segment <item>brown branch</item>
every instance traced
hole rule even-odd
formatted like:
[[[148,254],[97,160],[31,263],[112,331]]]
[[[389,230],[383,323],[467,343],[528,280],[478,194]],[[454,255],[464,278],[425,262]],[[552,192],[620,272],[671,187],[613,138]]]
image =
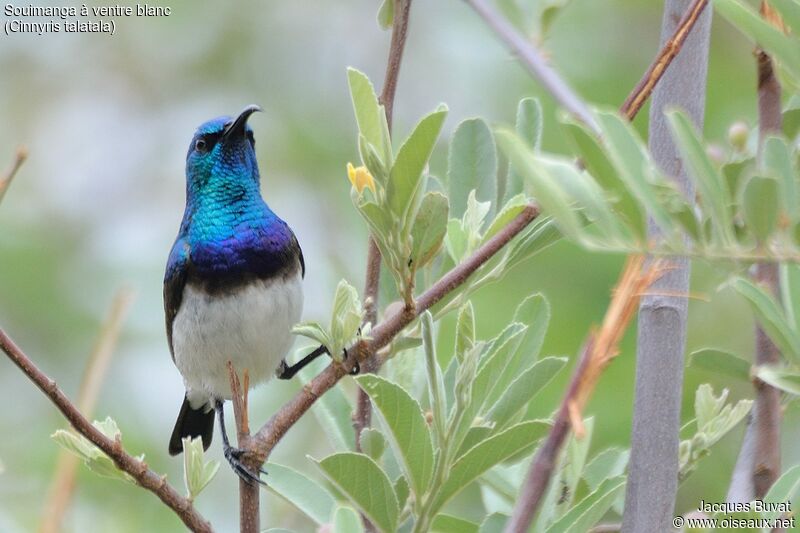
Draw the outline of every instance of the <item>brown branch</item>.
[[[781,418],[780,391],[755,377],[753,383],[756,395],[753,409],[749,417],[745,437],[734,471],[728,498],[737,502],[763,498],[780,474],[780,440]],[[759,130],[759,159],[761,158],[764,142],[769,135],[780,133],[782,128],[781,99],[781,86],[775,74],[773,62],[769,55],[761,48],[756,48],[758,110]],[[779,365],[782,354],[760,326],[756,324],[755,365]],[[780,298],[778,267],[777,263],[757,263],[754,268],[753,276],[755,281],[771,292],[775,298]],[[783,25],[778,14],[765,1],[761,2],[761,14],[767,21],[783,30]]]
[[[391,135],[393,119],[393,109],[398,77],[407,35],[410,10],[412,0],[395,0],[391,40],[383,88],[379,100],[383,106],[389,131]],[[365,322],[373,325],[377,324],[377,316],[381,262],[381,253],[374,238],[370,236],[368,244],[367,262],[364,297]],[[359,389],[357,395],[357,401],[356,410],[353,416],[356,450],[361,451],[360,437],[363,430],[371,425],[371,402],[368,395],[363,390]],[[372,357],[365,361],[361,368],[363,373],[372,373],[377,371],[380,365],[376,358]]]
[[[675,57],[677,56],[695,24],[703,11],[707,6],[709,0],[694,0],[693,4],[688,8],[678,24],[674,32],[664,45],[648,69],[621,106],[620,112],[632,121],[643,106]]]
[[[483,0],[465,0],[518,58],[523,65],[562,106],[599,135],[599,128],[590,110],[582,100],[547,62],[537,48],[515,30],[511,24]]]
[[[1,202],[10,184],[17,172],[28,156],[27,147],[21,146],[17,148],[14,161],[11,166],[0,180],[0,200]]]
[[[123,320],[133,299],[133,293],[127,289],[120,289],[115,296],[107,318],[87,362],[79,391],[77,407],[84,416],[91,417],[94,409],[101,385],[105,377],[111,357],[114,352]],[[44,506],[44,516],[39,529],[40,533],[57,533],[61,528],[62,522],[73,494],[77,469],[79,462],[79,457],[63,449],[59,454],[48,497]]]
[[[249,374],[246,368],[243,374],[244,388],[242,385],[230,359],[227,363],[231,390],[238,445],[241,448],[245,447],[250,439],[248,407]],[[260,533],[260,494],[258,484],[249,482],[239,478],[240,509],[240,533]]]
[[[210,524],[194,507],[192,503],[166,482],[166,478],[149,469],[146,463],[128,454],[123,448],[120,441],[110,439],[91,424],[61,390],[56,383],[38,368],[10,338],[4,331],[0,328],[0,347],[8,356],[51,401],[61,412],[77,432],[86,438],[107,454],[117,467],[130,475],[139,485],[153,493],[166,505],[173,510],[189,529],[196,532],[213,532]]]
[[[252,438],[247,449],[250,455],[254,456],[254,464],[262,465],[276,445],[292,426],[311,406],[319,397],[332,387],[353,368],[356,361],[364,361],[390,342],[396,335],[420,314],[434,305],[450,292],[462,284],[481,266],[523,230],[538,216],[539,209],[531,203],[505,227],[485,243],[468,258],[450,271],[419,297],[414,308],[403,308],[397,311],[373,328],[368,339],[362,339],[348,349],[349,358],[341,363],[334,362],[319,374],[268,420]]]
[[[505,529],[505,533],[522,533],[527,531],[537,511],[556,466],[558,456],[571,427],[577,438],[582,438],[583,432],[582,412],[602,372],[618,353],[618,346],[627,327],[636,312],[640,296],[664,271],[659,263],[652,264],[643,270],[643,256],[629,256],[613,295],[600,330],[589,335],[580,359],[558,411],[552,429],[534,457],[513,512],[512,516]]]

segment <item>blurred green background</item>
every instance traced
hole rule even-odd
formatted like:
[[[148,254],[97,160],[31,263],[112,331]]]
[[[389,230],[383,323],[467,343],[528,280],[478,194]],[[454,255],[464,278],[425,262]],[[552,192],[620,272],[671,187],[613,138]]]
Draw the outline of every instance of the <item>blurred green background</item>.
[[[173,2],[169,18],[117,18],[116,34],[0,35],[0,166],[11,162],[16,144],[27,144],[31,154],[0,206],[0,324],[71,397],[76,397],[84,365],[116,288],[129,286],[137,293],[97,405],[95,418],[114,417],[130,453],[146,453],[147,462],[182,490],[182,462],[166,453],[167,441],[183,395],[182,381],[169,356],[164,331],[161,291],[163,268],[183,211],[185,151],[195,127],[208,118],[237,111],[253,102],[266,110],[252,119],[266,200],[293,227],[303,247],[307,265],[305,319],[326,320],[335,284],[343,277],[362,287],[367,231],[351,205],[344,165],[358,158],[344,67],[352,64],[381,86],[390,36],[376,25],[377,0],[300,2]],[[512,123],[519,98],[539,95],[546,110],[544,150],[565,151],[552,102],[463,2],[419,0],[413,4],[410,31],[395,104],[395,131],[403,136],[422,114],[446,101],[451,111],[430,172],[443,176],[447,138],[461,119],[480,115],[493,124]],[[619,106],[657,50],[662,2],[574,0],[557,17],[544,44],[554,64],[586,99],[598,105]],[[482,289],[475,297],[479,334],[491,336],[510,320],[516,305],[528,293],[543,292],[554,311],[543,353],[575,357],[591,324],[600,322],[624,257],[589,253],[563,242],[516,269],[501,282]],[[5,358],[0,358],[0,462],[0,532],[36,530],[59,449],[48,435],[67,424],[52,406]],[[81,467],[65,531],[180,530],[181,524],[153,495],[130,485],[98,477]],[[724,141],[727,126],[736,119],[753,124],[755,71],[750,45],[725,22],[715,19],[712,37],[705,133],[708,138]],[[750,358],[753,344],[753,319],[745,303],[723,285],[726,274],[717,264],[694,263],[688,352],[707,346],[723,347]],[[626,445],[630,435],[636,326],[627,335],[620,355],[602,379],[587,412],[596,416],[594,450]],[[721,501],[743,430],[737,428],[680,488],[678,511],[694,508],[700,499]],[[331,451],[313,416],[306,416],[278,447],[272,459],[319,477],[305,455],[320,458]],[[236,477],[225,466],[196,504],[220,531],[234,531],[238,522]],[[251,394],[251,421],[262,422],[296,389],[297,383],[271,382]],[[311,531],[313,524],[276,496],[266,495],[261,525]],[[722,377],[687,369],[683,415],[691,417],[695,386],[710,381],[717,391],[727,384]],[[799,462],[797,406],[786,411],[784,464]],[[554,409],[568,375],[565,371],[539,402],[542,416]],[[466,509],[480,503],[477,489],[455,502]],[[439,343],[450,347],[452,328],[445,322]],[[646,131],[647,108],[635,120],[640,131]],[[221,460],[218,434],[208,455]],[[735,399],[752,394],[747,386],[731,391]]]

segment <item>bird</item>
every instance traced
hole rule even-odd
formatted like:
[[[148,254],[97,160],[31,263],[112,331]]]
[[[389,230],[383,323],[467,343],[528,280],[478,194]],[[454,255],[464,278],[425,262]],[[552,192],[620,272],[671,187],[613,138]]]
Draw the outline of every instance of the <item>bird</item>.
[[[204,449],[208,449],[213,436],[215,412],[219,420],[224,456],[238,475],[247,481],[263,483],[257,473],[242,463],[242,451],[230,445],[225,427],[223,402],[231,398],[228,360],[239,375],[247,370],[252,386],[274,376],[288,380],[302,367],[327,350],[322,345],[293,366],[286,365],[285,356],[293,342],[292,328],[300,319],[304,300],[302,282],[305,275],[305,263],[301,247],[291,227],[276,214],[262,198],[254,135],[247,119],[261,107],[249,104],[236,117],[224,116],[212,119],[199,126],[193,136],[186,157],[186,204],[178,233],[168,257],[163,288],[167,340],[173,361],[183,378],[186,392],[169,443],[169,454],[176,455],[183,451],[183,437],[201,437]]]

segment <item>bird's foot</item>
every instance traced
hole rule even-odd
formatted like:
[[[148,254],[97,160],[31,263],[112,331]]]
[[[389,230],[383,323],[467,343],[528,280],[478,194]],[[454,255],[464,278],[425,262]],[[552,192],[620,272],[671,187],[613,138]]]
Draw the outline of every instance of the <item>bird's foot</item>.
[[[245,451],[241,449],[228,446],[223,450],[226,459],[235,473],[242,479],[251,484],[259,484],[266,487],[266,482],[260,479],[260,474],[267,474],[267,471],[260,466],[258,473],[243,463],[242,458]]]
[[[354,362],[353,366],[349,372],[350,375],[358,375],[360,372],[360,364],[357,358]],[[343,362],[347,362],[350,356],[347,349],[346,348],[343,350],[344,354]]]

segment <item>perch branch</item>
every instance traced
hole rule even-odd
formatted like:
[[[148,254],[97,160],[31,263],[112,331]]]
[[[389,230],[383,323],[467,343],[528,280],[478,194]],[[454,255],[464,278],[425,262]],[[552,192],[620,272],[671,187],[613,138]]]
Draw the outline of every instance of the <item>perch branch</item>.
[[[755,377],[753,383],[756,395],[753,409],[749,416],[746,432],[733,474],[727,498],[731,502],[745,502],[763,498],[780,474],[780,428],[782,415],[779,390]],[[764,143],[769,134],[780,134],[782,127],[781,100],[781,86],[775,74],[773,61],[763,49],[757,47],[754,53],[756,58],[759,135],[759,159],[761,158]],[[758,324],[756,330],[755,365],[778,365],[781,360],[780,351]],[[780,295],[777,263],[756,263],[753,275],[756,282],[768,289],[776,299]],[[761,1],[761,14],[767,21],[783,30],[783,25],[778,14],[772,10],[767,2]]]
[[[87,362],[78,395],[77,408],[83,415],[91,418],[99,392],[117,343],[123,320],[133,299],[133,293],[128,289],[121,289],[115,295],[107,318]],[[44,508],[44,516],[39,529],[40,533],[56,533],[61,530],[62,523],[73,493],[77,469],[79,462],[79,458],[65,449],[59,453],[55,472]]]
[[[628,120],[632,121],[643,106],[675,57],[677,56],[695,24],[708,4],[708,0],[694,0],[693,4],[687,10],[681,19],[672,35],[664,45],[648,69],[621,106],[620,111]]]
[[[510,520],[505,529],[505,533],[522,533],[527,531],[539,507],[555,468],[560,451],[571,427],[577,439],[585,435],[582,412],[602,372],[618,353],[618,346],[629,323],[636,312],[640,296],[665,271],[659,263],[652,263],[643,271],[644,260],[642,256],[629,256],[613,295],[600,330],[590,334],[563,400],[557,413],[552,429],[533,459]]]
[[[530,204],[500,231],[480,247],[468,258],[450,271],[419,297],[414,308],[402,308],[385,319],[370,332],[370,338],[360,340],[348,349],[350,357],[341,363],[332,363],[303,388],[297,395],[277,411],[259,430],[252,438],[248,452],[254,456],[254,464],[262,465],[276,445],[297,420],[304,414],[319,397],[331,388],[352,369],[356,361],[363,361],[385,346],[404,328],[420,314],[434,305],[450,292],[462,284],[481,266],[523,230],[538,216],[539,210],[535,205]]]
[[[230,359],[227,363],[231,392],[235,423],[237,431],[237,443],[240,448],[246,446],[250,436],[248,408],[249,374],[246,368],[243,373],[244,388],[243,387]],[[260,529],[260,509],[259,488],[258,484],[248,482],[240,477],[239,482],[240,508],[240,533],[258,533]]]
[[[153,493],[178,516],[189,529],[196,532],[213,532],[210,524],[194,507],[192,503],[166,482],[166,478],[149,469],[146,463],[128,454],[123,448],[120,441],[108,438],[88,421],[61,390],[56,383],[38,368],[11,339],[4,331],[0,328],[0,348],[52,402],[61,412],[77,432],[89,440],[110,457],[116,466],[134,478],[139,485]]]
[[[463,0],[473,8],[476,12],[519,59],[523,65],[554,97],[563,107],[592,129],[595,133],[599,134],[599,128],[590,110],[582,100],[547,62],[537,48],[517,32],[510,23],[483,0]]]

